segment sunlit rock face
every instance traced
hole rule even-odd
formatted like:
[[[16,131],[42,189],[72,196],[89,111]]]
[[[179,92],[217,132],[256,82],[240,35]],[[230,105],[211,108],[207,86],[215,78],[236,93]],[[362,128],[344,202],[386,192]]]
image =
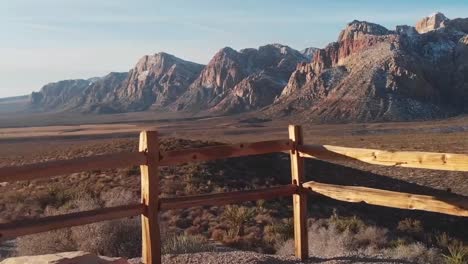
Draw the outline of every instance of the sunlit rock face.
[[[274,101],[275,97],[279,95],[286,84],[290,75],[295,69],[298,63],[307,61],[307,57],[296,50],[282,44],[271,44],[254,49],[245,49],[238,51],[228,47],[221,49],[211,60],[188,90],[173,106],[174,110],[194,111],[205,110],[223,113],[237,113],[257,109],[270,104]]]
[[[416,26],[416,30],[420,33],[424,33],[440,28],[445,27],[445,23],[449,20],[445,15],[439,12],[438,12],[424,18],[417,22]]]

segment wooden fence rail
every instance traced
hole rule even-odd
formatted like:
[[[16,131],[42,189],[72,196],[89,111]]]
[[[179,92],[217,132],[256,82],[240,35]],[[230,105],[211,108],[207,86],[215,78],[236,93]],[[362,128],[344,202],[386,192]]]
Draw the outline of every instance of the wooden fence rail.
[[[3,240],[14,238],[20,236],[32,234],[63,228],[89,224],[109,220],[140,215],[144,213],[145,209],[144,204],[136,204],[134,205],[128,205],[115,207],[103,208],[94,210],[77,212],[62,215],[50,216],[37,219],[31,219],[0,224],[0,239]]]
[[[395,208],[414,210],[420,210],[467,217],[468,215],[468,198],[439,197],[424,195],[419,195],[399,192],[362,187],[352,186],[345,186],[321,183],[310,181],[303,184],[303,187],[311,190],[312,191],[337,200],[356,203],[363,202],[369,204]]]
[[[407,151],[388,151],[372,149],[353,148],[325,145],[305,145],[297,147],[303,157],[314,158],[333,161],[344,160],[356,160],[367,163],[377,165],[414,168],[453,171],[468,171],[468,154],[462,154],[439,153],[429,152]]]
[[[395,152],[371,149],[351,148],[322,145],[307,145],[303,143],[301,126],[289,126],[289,140],[277,140],[214,146],[201,148],[167,151],[160,151],[157,133],[153,131],[143,131],[140,135],[140,146],[138,152],[126,152],[65,160],[49,161],[41,163],[0,168],[0,182],[6,182],[41,179],[89,170],[140,166],[141,176],[141,203],[137,204],[107,208],[0,224],[0,240],[10,239],[19,236],[120,218],[142,215],[142,256],[144,263],[161,263],[161,246],[158,215],[161,210],[179,209],[200,206],[223,205],[240,202],[289,196],[293,196],[293,206],[295,253],[297,257],[304,259],[308,258],[307,231],[307,192],[315,193],[346,202],[362,202],[374,205],[413,210],[421,210],[465,217],[468,217],[468,198],[439,197],[396,192],[356,186],[345,186],[305,181],[304,158],[315,158],[333,161],[342,160],[355,160],[378,165],[457,171],[468,171],[468,155],[462,154],[399,151]],[[291,184],[262,189],[169,198],[159,198],[160,185],[158,167],[171,165],[277,152],[290,151],[291,167]]]

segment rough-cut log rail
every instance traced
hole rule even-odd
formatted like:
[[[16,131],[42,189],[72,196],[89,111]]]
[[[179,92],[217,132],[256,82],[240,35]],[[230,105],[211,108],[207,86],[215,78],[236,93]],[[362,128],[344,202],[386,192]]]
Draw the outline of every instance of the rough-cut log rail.
[[[0,168],[0,182],[6,182],[28,180],[33,180],[67,174],[89,170],[127,167],[144,164],[146,163],[146,155],[142,152],[122,152],[120,153],[101,155],[64,160],[49,161],[40,163],[30,164],[18,166],[4,167]]]
[[[144,204],[137,204],[133,205],[128,205],[98,209],[73,213],[62,215],[45,217],[37,219],[33,219],[0,224],[0,241],[13,238],[19,236],[38,233],[62,228],[82,225],[109,220],[140,215],[144,212],[145,208]]]
[[[368,163],[378,165],[402,167],[427,169],[455,171],[468,171],[468,154],[458,154],[440,153],[428,152],[406,151],[388,151],[372,149],[354,148],[342,147],[326,145],[305,145],[297,147],[303,157],[314,158],[326,160],[357,160]]]
[[[201,206],[217,206],[230,204],[263,199],[266,200],[273,199],[286,196],[290,196],[297,192],[297,186],[290,184],[292,185],[287,185],[256,190],[240,191],[212,194],[201,195],[170,198],[160,198],[160,210],[179,209]]]
[[[303,184],[303,187],[309,189],[313,192],[341,201],[357,203],[363,202],[369,204],[402,209],[419,210],[468,217],[468,198],[462,197],[437,197],[425,195],[420,195],[405,193],[362,187],[327,184],[310,181]]]
[[[265,154],[267,153],[280,152],[291,149],[291,144],[289,140],[274,140],[270,141],[265,141],[250,143],[245,143],[226,145],[180,150],[169,151],[161,153],[159,166],[174,165],[184,163],[193,162],[197,162],[243,156]]]

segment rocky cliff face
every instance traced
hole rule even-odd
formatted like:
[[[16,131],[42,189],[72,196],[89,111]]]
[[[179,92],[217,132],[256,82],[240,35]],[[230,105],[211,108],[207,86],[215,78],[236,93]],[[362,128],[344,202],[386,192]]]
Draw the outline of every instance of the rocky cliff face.
[[[319,48],[311,47],[307,48],[306,48],[300,51],[303,56],[304,56],[310,61],[318,50],[319,50]]]
[[[151,107],[157,108],[161,108],[166,106],[173,102],[187,90],[188,86],[192,83],[202,70],[203,65],[198,64],[180,59],[172,55],[165,53],[158,53],[151,56],[145,56],[139,60],[135,67],[129,72],[128,77],[120,87],[116,91],[113,100],[113,104],[118,106],[118,109],[124,111],[138,111],[145,110]]]
[[[30,97],[31,103],[31,107],[35,110],[41,110],[45,111],[54,110],[66,110],[74,108],[82,102],[85,90],[94,83],[88,80],[78,79],[76,80],[66,80],[48,84],[42,87],[39,92],[33,92]]]
[[[241,112],[260,108],[267,105],[271,104],[276,96],[280,94],[288,79],[291,73],[299,62],[305,61],[308,59],[298,51],[286,46],[278,44],[273,44],[260,47],[259,49],[245,49],[238,52],[230,48],[224,48],[217,53],[184,95],[176,101],[173,107],[176,110],[193,111],[206,110],[223,113],[228,113]]]
[[[466,57],[466,47],[463,43],[467,33],[462,26],[464,21],[457,21],[451,25],[450,20],[446,19],[441,20],[442,15],[437,18],[426,19],[424,23],[418,23],[419,27],[400,26],[394,31],[388,30],[378,25],[366,22],[353,21],[341,32],[337,42],[331,44],[316,53],[311,63],[299,64],[281,95],[266,112],[271,115],[296,115],[303,118],[331,121],[357,121],[429,119],[461,112],[467,103],[466,91],[466,60],[460,59]],[[433,26],[435,30],[429,30],[431,21],[435,21]],[[445,30],[437,30],[443,23]],[[421,35],[417,31],[426,31]]]

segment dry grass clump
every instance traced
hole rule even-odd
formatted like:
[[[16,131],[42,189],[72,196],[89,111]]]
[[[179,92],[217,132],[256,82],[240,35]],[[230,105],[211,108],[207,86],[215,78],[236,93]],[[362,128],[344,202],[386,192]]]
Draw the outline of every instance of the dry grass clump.
[[[447,264],[467,264],[468,262],[468,247],[460,243],[461,244],[455,244],[449,245],[447,249],[448,253],[443,255],[444,259]]]
[[[180,254],[191,253],[212,251],[214,250],[214,246],[208,243],[207,239],[201,235],[189,235],[182,234],[178,235],[171,235],[165,238],[162,243],[162,254]]]
[[[444,259],[447,264],[468,264],[468,247],[463,242],[456,239],[451,238],[448,234],[444,232],[445,233],[438,234],[435,239],[438,246],[443,249],[444,254],[443,255]]]
[[[328,219],[322,219],[313,221],[308,228],[309,232],[309,252],[310,256],[322,258],[326,259],[338,257],[351,260],[362,259],[368,259],[409,261],[412,263],[442,263],[442,259],[439,250],[435,248],[429,247],[420,242],[395,244],[389,234],[387,229],[376,227],[378,226],[368,225],[356,217],[341,217],[335,214]],[[294,240],[288,240],[278,249],[277,254],[284,255],[292,255],[294,251]]]

